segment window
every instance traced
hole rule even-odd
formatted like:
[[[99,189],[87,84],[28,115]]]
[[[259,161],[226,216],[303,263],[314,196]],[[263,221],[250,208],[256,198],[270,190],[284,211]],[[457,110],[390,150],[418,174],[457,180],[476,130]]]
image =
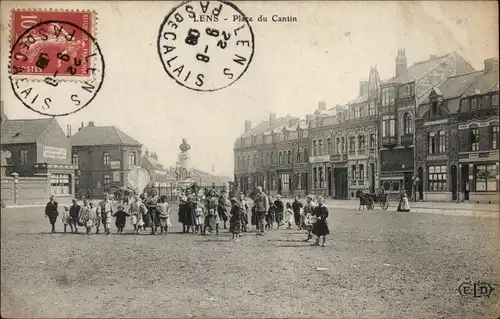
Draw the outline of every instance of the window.
[[[78,188],[80,184],[80,182],[79,178],[75,177],[75,188]]]
[[[412,118],[410,113],[405,113],[403,117],[404,130],[404,134],[407,135],[409,135],[413,133]]]
[[[362,164],[360,164],[359,167],[359,179],[361,179],[361,180],[365,179],[364,169],[364,165]]]
[[[385,191],[389,191],[391,187],[391,183],[387,181],[385,183],[384,181],[383,187]]]
[[[109,186],[111,182],[111,176],[107,175],[104,175],[103,180],[104,189],[107,190],[108,190]]]
[[[278,157],[278,165],[282,165],[283,157],[283,155],[281,151],[280,150]]]
[[[358,118],[362,117],[360,115],[360,108],[359,106],[355,106],[354,109],[354,118]]]
[[[492,108],[495,108],[499,106],[499,103],[498,92],[497,92],[493,94],[491,100],[491,104]]]
[[[447,172],[447,168],[445,164],[440,166],[429,166],[428,169],[428,182],[429,186],[428,190],[434,192],[439,192],[446,191]]]
[[[370,134],[370,148],[375,148],[376,146],[375,134],[371,133],[373,134]]]
[[[498,124],[496,125],[491,125],[490,128],[490,149],[492,150],[496,150],[498,149],[499,137],[499,128]]]
[[[103,162],[104,166],[109,166],[110,164],[110,154],[108,152],[104,152],[103,155]]]
[[[301,190],[302,183],[301,182],[301,173],[296,173],[295,182],[295,189],[297,190]]]
[[[260,153],[260,164],[263,165],[264,163],[264,153]]]
[[[296,152],[296,159],[297,163],[300,163],[301,161],[301,150],[299,147]]]
[[[498,173],[497,170],[496,164],[490,164],[486,165],[476,165],[476,191],[497,191],[497,182],[496,177]]]
[[[281,188],[282,192],[284,189],[285,191],[290,189],[289,180],[290,182],[289,174],[281,174]]]
[[[382,106],[386,106],[393,105],[394,103],[394,94],[392,88],[384,88],[382,92],[382,99],[381,97],[382,102]]]
[[[462,113],[466,113],[470,111],[470,100],[468,99],[462,99],[461,102],[461,111]]]
[[[323,168],[321,167],[319,167],[319,187],[322,188],[324,187],[324,183]]]
[[[343,152],[346,151],[347,146],[345,142],[345,137],[341,137],[341,147]]]
[[[308,158],[308,148],[304,148],[303,156],[304,158],[304,162],[307,163],[309,159]]]
[[[477,110],[478,108],[478,99],[476,98],[472,98],[470,102],[471,111],[472,110]]]
[[[365,136],[361,134],[358,137],[358,149],[365,149]]]
[[[433,101],[431,104],[431,116],[437,116],[438,114],[438,105],[437,101]]]
[[[332,142],[331,138],[327,138],[327,152],[328,154],[332,154],[333,152]]]
[[[27,165],[29,161],[28,152],[28,150],[26,149],[22,149],[19,151],[20,163],[22,165]]]
[[[356,141],[354,136],[350,136],[352,137],[349,137],[349,149],[350,151],[354,151],[356,148]]]
[[[72,165],[76,166],[77,168],[79,165],[79,154],[75,153],[76,154],[72,154]]]
[[[288,162],[286,163],[291,164],[292,162],[292,154],[290,149],[287,154],[287,160]]]
[[[129,164],[132,165],[137,165],[136,157],[136,153],[134,152],[129,152]]]
[[[274,156],[274,152],[271,152],[270,155],[270,164],[274,165],[274,160],[275,162]]]
[[[491,95],[485,95],[482,97],[481,108],[485,109],[486,108],[490,108],[491,106]]]
[[[376,107],[374,102],[371,102],[369,105],[369,115],[372,116],[376,115]]]
[[[438,132],[439,138],[439,153],[446,153],[446,132],[443,130],[442,130]]]
[[[435,136],[435,132],[429,132],[428,135],[428,154],[435,154],[436,152],[436,145]]]
[[[338,136],[336,139],[336,146],[337,154],[341,154],[342,152],[342,146],[340,142],[340,138]]]
[[[400,183],[397,181],[396,181],[392,183],[392,190],[395,191],[399,191]]]
[[[317,188],[318,185],[317,184],[318,179],[317,176],[317,168],[314,167],[313,170],[313,182],[314,188]]]
[[[470,131],[470,150],[473,151],[478,151],[479,149],[479,129],[477,128],[471,128]]]
[[[50,183],[51,193],[55,195],[67,195],[71,194],[71,174],[53,173],[50,176]]]
[[[319,143],[318,151],[317,155],[323,155],[323,140],[321,139],[320,138]]]
[[[388,120],[384,120],[382,123],[382,137],[394,137],[395,135],[395,119],[390,119]]]
[[[353,180],[357,179],[358,175],[357,177],[357,169],[356,165],[352,165],[351,168],[351,180]]]
[[[313,140],[313,154],[311,155],[316,156],[318,154],[317,147],[317,141],[315,140]]]

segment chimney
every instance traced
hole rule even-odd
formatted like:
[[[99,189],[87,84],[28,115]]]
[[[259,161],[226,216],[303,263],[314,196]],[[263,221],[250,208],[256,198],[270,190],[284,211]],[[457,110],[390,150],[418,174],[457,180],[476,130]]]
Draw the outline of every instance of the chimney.
[[[269,117],[270,129],[272,129],[273,128],[276,122],[276,115],[277,114],[273,113],[272,114],[271,113]]]
[[[318,110],[322,111],[326,110],[326,103],[323,101],[319,102],[318,103]]]
[[[250,120],[246,120],[245,123],[245,133],[249,132],[251,129],[251,124],[252,124]]]
[[[489,58],[484,60],[484,71],[487,71],[498,70],[499,66],[499,59],[497,58]]]
[[[84,124],[82,120],[81,125],[78,129],[78,131],[79,131],[84,128]]]
[[[8,119],[5,113],[4,112],[4,106],[3,101],[0,101],[0,122],[2,122],[6,120],[8,120]]]
[[[306,124],[309,124],[313,118],[313,114],[307,114],[306,117]]]
[[[367,81],[361,81],[360,83],[360,87],[359,96],[364,97],[364,96],[368,96],[368,86],[369,82]]]
[[[429,60],[433,60],[437,58],[437,55],[435,54],[430,54],[430,56]]]
[[[68,138],[71,137],[72,134],[71,130],[72,128],[70,124],[68,124],[67,127],[67,136]]]
[[[395,58],[396,64],[396,76],[398,76],[402,74],[406,71],[407,67],[407,60],[405,54],[405,49],[399,49],[397,55],[396,60]]]
[[[89,122],[88,126],[91,127],[95,127],[95,125],[94,121],[89,121]]]

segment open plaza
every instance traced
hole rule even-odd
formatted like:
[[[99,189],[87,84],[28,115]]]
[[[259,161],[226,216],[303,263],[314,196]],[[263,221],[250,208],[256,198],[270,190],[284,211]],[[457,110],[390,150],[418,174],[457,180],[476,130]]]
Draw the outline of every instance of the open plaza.
[[[134,235],[128,223],[123,235],[118,235],[113,225],[111,236],[62,233],[62,225],[59,220],[52,235],[42,207],[4,208],[1,212],[2,317],[139,317],[143,318],[160,317],[307,317],[321,318],[342,317],[467,318],[478,317],[491,318],[500,313],[498,286],[488,296],[461,295],[459,288],[463,283],[480,281],[497,285],[500,273],[498,243],[498,210],[491,205],[460,209],[450,204],[437,210],[430,205],[413,206],[411,213],[396,212],[392,202],[388,210],[361,210],[343,201],[326,201],[330,214],[328,221],[331,233],[325,247],[312,247],[303,241],[305,233],[294,228],[267,231],[265,236],[256,236],[253,228],[237,242],[231,241],[231,235],[224,229],[220,235],[211,234],[204,236],[181,233],[181,226],[174,217],[172,231],[166,236],[144,234]],[[172,205],[172,213],[176,215],[177,207]],[[474,210],[476,215],[465,213]]]

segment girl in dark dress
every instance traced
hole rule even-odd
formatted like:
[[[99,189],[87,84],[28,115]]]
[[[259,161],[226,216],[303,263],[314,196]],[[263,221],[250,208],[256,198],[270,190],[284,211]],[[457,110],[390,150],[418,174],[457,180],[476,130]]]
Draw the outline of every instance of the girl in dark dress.
[[[327,207],[323,205],[324,200],[321,196],[318,199],[318,206],[314,207],[313,213],[317,220],[313,225],[312,233],[318,237],[313,245],[314,246],[319,246],[320,237],[323,236],[323,241],[321,246],[324,247],[326,246],[325,241],[326,243],[326,236],[330,234],[330,233],[327,221],[329,214]]]
[[[49,221],[51,225],[51,232],[53,233],[57,232],[55,230],[55,225],[58,215],[58,203],[54,200],[54,196],[52,194],[49,201],[46,206],[45,211],[45,216],[49,218]]]
[[[273,226],[276,219],[275,218],[276,207],[274,202],[271,200],[268,202],[270,203],[269,206],[268,213],[266,216],[266,222],[265,229],[269,230],[273,229]]]
[[[114,216],[116,218],[115,223],[116,228],[117,226],[118,232],[119,234],[123,234],[123,230],[125,226],[126,222],[126,217],[129,216],[130,216],[130,214],[124,211],[124,207],[123,205],[119,205],[118,207],[118,211],[113,214],[113,218]]]
[[[284,204],[282,200],[281,199],[281,194],[280,196],[278,193],[277,198],[274,203],[275,207],[275,217],[277,225],[277,228],[284,225],[283,221],[284,217]]]
[[[230,220],[230,225],[229,230],[232,234],[232,239],[236,239],[236,241],[238,241],[240,236],[241,226],[242,216],[242,212],[240,206],[239,204],[238,206],[238,201],[235,197],[230,200],[231,203]]]

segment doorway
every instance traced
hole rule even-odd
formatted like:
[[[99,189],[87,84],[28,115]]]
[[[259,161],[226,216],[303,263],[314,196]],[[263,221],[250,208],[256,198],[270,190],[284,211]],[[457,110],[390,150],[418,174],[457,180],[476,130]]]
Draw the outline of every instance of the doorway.
[[[461,173],[461,190],[464,194],[464,200],[467,201],[469,200],[470,185],[469,176],[469,166],[470,165],[466,164],[462,166]]]
[[[327,179],[328,197],[332,198],[332,174],[331,167],[328,167],[327,170]]]
[[[419,167],[418,170],[418,184],[417,186],[419,195],[419,200],[423,200],[423,185],[424,181],[423,176],[423,171],[422,167]]]
[[[452,182],[451,188],[452,196],[452,200],[457,200],[457,169],[456,165],[452,165],[451,170],[451,184]]]
[[[334,198],[339,199],[347,199],[348,197],[348,193],[347,172],[347,168],[335,168],[333,169],[334,183],[334,189],[335,191]]]
[[[372,194],[375,193],[375,168],[373,163],[371,164],[370,165],[370,173],[371,171],[370,180],[370,190]]]

